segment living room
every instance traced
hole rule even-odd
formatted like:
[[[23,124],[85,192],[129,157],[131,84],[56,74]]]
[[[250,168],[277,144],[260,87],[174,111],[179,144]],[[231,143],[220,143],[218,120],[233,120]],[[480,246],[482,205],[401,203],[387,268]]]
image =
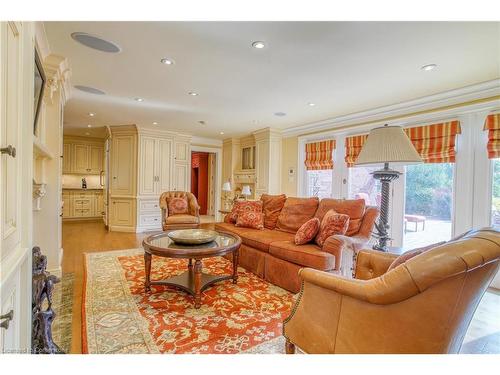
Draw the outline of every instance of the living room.
[[[160,20],[153,14],[137,15],[127,5],[117,19],[105,5],[103,16],[66,14],[31,17],[39,21],[10,21],[31,18],[21,8],[1,20],[1,86],[2,208],[0,346],[1,353],[96,354],[204,354],[213,359],[212,354],[258,354],[265,365],[272,357],[285,364],[294,354],[461,354],[457,356],[419,356],[429,367],[441,360],[458,367],[461,360],[488,363],[500,353],[500,22],[487,13],[466,18],[423,15],[410,22],[406,14],[364,21],[348,12],[343,18],[328,20],[321,16],[243,17],[203,8],[204,16]],[[293,359],[303,367],[312,360]],[[241,356],[252,367],[253,357]]]

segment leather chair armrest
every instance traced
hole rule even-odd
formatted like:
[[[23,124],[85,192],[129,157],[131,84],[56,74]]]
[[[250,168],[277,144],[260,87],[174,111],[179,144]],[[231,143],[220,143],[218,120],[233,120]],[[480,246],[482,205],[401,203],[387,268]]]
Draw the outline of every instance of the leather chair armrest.
[[[355,278],[362,280],[368,280],[382,275],[387,272],[387,270],[392,262],[398,257],[398,255],[374,250],[364,249],[359,251],[357,257],[355,273]]]
[[[323,245],[322,250],[331,254],[335,256],[335,266],[334,270],[338,271],[342,263],[343,250],[351,250],[354,254],[365,245],[369,240],[369,238],[362,236],[353,236],[351,237],[343,235],[335,235],[328,237]]]
[[[168,208],[167,197],[168,193],[164,193],[160,196],[159,201],[159,205],[161,210],[162,218],[162,222],[163,224],[168,216]]]

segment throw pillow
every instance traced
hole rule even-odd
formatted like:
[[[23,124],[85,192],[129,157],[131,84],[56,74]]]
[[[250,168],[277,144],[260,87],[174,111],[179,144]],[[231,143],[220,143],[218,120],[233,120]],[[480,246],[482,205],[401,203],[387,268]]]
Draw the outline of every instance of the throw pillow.
[[[233,206],[232,212],[228,215],[230,215],[230,220],[232,223],[236,223],[237,219],[237,218],[241,213],[246,212],[262,212],[262,202],[260,201],[236,201]]]
[[[317,234],[319,230],[320,226],[320,222],[318,218],[312,218],[302,225],[299,229],[295,235],[294,241],[296,245],[300,245],[305,244],[313,240]]]
[[[264,229],[264,216],[262,212],[246,211],[241,212],[243,213],[238,214],[235,226],[242,227],[258,229]]]
[[[168,197],[167,200],[168,211],[168,215],[185,214],[189,214],[188,207],[188,203],[187,198],[183,197]]]
[[[264,222],[264,227],[271,230],[275,229],[279,216],[284,205],[286,200],[286,194],[274,195],[262,194],[260,198],[263,204]]]
[[[349,223],[350,219],[348,215],[342,214],[338,214],[335,210],[331,209],[324,216],[321,222],[320,228],[315,240],[318,245],[322,247],[327,238],[333,235],[343,235],[346,233]]]
[[[388,272],[393,269],[409,260],[414,257],[434,248],[442,245],[446,243],[446,241],[441,241],[443,242],[440,242],[423,247],[410,250],[404,253],[398,257],[392,262],[387,270],[387,272]]]

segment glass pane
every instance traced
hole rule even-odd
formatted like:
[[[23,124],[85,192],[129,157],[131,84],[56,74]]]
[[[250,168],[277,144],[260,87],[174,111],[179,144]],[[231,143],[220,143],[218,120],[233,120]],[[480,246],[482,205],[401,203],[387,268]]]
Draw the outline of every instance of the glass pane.
[[[500,229],[500,159],[492,159],[493,166],[492,187],[492,197],[491,218],[491,226],[496,227],[494,228]]]
[[[332,195],[332,176],[333,170],[329,169],[330,170],[310,170],[306,171],[307,179],[307,195],[311,197],[316,196],[320,198],[330,198]]]
[[[451,237],[452,225],[451,221],[453,201],[453,163],[430,163],[428,164],[420,164],[406,167],[405,179],[406,177],[404,237],[403,246],[405,250],[413,249],[442,241],[448,241]]]
[[[366,205],[380,206],[381,189],[380,182],[374,179],[371,173],[381,168],[377,166],[373,167],[366,167],[361,166],[349,168],[348,189],[348,199],[365,199]]]

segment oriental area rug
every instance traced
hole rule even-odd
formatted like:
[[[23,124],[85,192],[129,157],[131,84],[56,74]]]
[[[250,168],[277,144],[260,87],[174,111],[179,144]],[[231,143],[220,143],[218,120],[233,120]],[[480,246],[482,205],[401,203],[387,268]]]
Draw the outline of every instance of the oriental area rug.
[[[290,314],[294,295],[261,279],[240,267],[238,283],[234,285],[231,280],[222,281],[202,292],[202,307],[194,309],[193,297],[184,292],[166,286],[152,285],[150,294],[144,292],[144,262],[142,249],[133,249],[85,254],[86,277],[82,308],[82,336],[84,353],[187,353],[226,354],[249,353],[259,354],[284,352],[284,339],[281,335],[283,320]],[[162,258],[153,256],[151,280],[165,279],[183,272],[187,269],[187,260]],[[223,257],[203,259],[203,272],[213,274],[231,274],[231,263]]]

